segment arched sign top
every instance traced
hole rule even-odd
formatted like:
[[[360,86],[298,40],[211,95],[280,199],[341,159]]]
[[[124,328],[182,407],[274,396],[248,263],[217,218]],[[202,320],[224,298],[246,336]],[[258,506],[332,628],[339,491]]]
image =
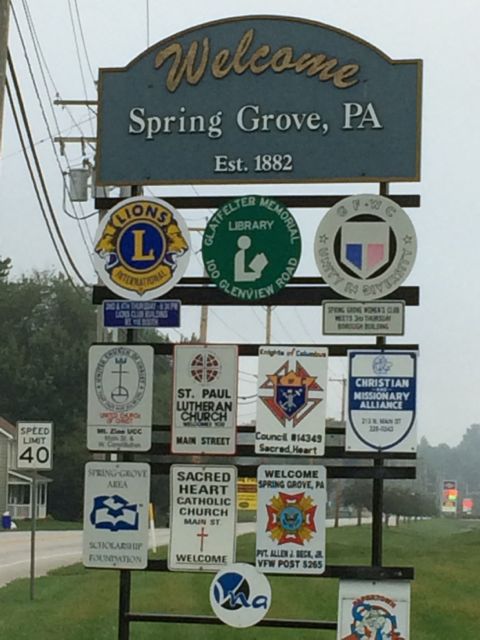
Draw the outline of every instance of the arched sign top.
[[[151,45],[132,59],[123,69],[129,69],[143,58],[156,51],[160,48],[176,40],[215,26],[242,21],[249,21],[254,26],[256,21],[285,21],[289,23],[296,23],[310,25],[320,28],[323,30],[328,30],[342,37],[348,38],[363,47],[367,47],[390,64],[400,64],[405,63],[416,64],[421,61],[416,59],[396,60],[392,59],[383,51],[371,43],[347,31],[331,25],[310,19],[293,16],[260,14],[256,15],[237,16],[215,20],[199,24],[171,35]],[[122,70],[121,68],[103,68],[99,71],[117,71]]]
[[[337,28],[304,19],[279,16],[248,16],[225,19],[199,25],[171,36],[147,49],[123,68],[100,69],[97,168],[98,184],[284,183],[289,182],[398,181],[419,180],[421,65],[419,60],[394,61],[372,45]]]

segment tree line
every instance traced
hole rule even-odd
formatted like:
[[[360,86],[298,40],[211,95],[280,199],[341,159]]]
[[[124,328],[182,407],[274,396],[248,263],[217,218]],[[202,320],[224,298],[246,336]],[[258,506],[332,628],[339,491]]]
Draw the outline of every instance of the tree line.
[[[14,424],[17,420],[34,421],[46,420],[54,422],[54,464],[48,491],[48,512],[56,518],[66,520],[80,520],[82,513],[84,463],[92,457],[86,446],[88,347],[96,341],[97,311],[91,301],[91,289],[75,287],[63,276],[52,272],[34,273],[14,280],[9,278],[11,263],[7,257],[0,261],[0,415]],[[417,458],[417,478],[413,481],[393,481],[385,483],[385,511],[392,515],[410,517],[437,514],[440,501],[441,484],[443,480],[457,480],[461,497],[473,497],[475,502],[474,513],[480,513],[480,424],[473,424],[466,431],[456,448],[443,444],[432,447],[424,437],[419,444]],[[171,398],[171,358],[155,357],[155,372],[153,423],[165,424],[169,421]],[[358,512],[371,506],[371,481],[342,481],[340,493],[334,482],[329,484],[330,502],[334,502],[336,495],[341,495],[341,506]],[[152,484],[152,494],[160,512],[164,512],[168,501],[168,479],[156,477]],[[139,342],[165,341],[165,337],[151,329],[136,331],[135,340]]]
[[[417,476],[415,480],[407,481],[386,481],[384,492],[384,511],[387,523],[390,516],[410,518],[414,517],[439,515],[440,509],[443,480],[455,480],[459,489],[458,506],[458,515],[461,515],[461,503],[464,498],[473,498],[474,504],[472,516],[480,516],[480,424],[473,424],[467,428],[458,446],[451,447],[444,443],[432,446],[424,436],[420,441],[417,452]],[[372,502],[372,482],[359,480],[344,482],[340,494],[341,505],[353,509],[360,520],[363,510],[370,510]],[[335,499],[332,489],[331,498]]]
[[[48,513],[59,520],[80,520],[82,516],[84,464],[92,457],[86,448],[88,347],[96,340],[97,312],[91,300],[91,289],[75,287],[63,276],[52,272],[34,273],[14,280],[9,279],[10,259],[0,260],[0,330],[2,338],[0,342],[0,415],[13,424],[19,420],[30,421],[52,421],[54,425],[53,471],[44,474],[53,480],[48,489]],[[155,360],[155,373],[153,422],[167,422],[170,403],[170,358],[158,356]],[[135,340],[139,342],[156,342],[166,339],[154,330],[136,331]]]

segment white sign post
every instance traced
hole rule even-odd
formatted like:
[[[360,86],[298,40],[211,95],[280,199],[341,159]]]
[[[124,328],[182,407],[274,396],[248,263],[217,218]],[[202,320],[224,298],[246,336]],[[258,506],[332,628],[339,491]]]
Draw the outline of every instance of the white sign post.
[[[263,346],[259,350],[259,362],[257,415],[255,441],[255,453],[260,454],[312,456],[320,456],[324,455],[325,439],[325,420],[328,350],[324,348]]]
[[[43,470],[52,470],[53,422],[28,422],[18,421],[17,426],[18,445],[16,469]]]
[[[375,581],[341,580],[339,590],[337,640],[354,640],[358,638],[379,638],[403,640],[410,640],[410,583],[397,581]]]
[[[257,519],[256,566],[259,571],[265,573],[291,573],[322,574],[325,570],[326,470],[323,466],[311,465],[260,465],[258,469],[258,496]]]
[[[416,451],[416,371],[417,353],[411,351],[366,350],[349,352],[348,422],[346,433],[346,451],[380,451],[411,452]]]
[[[85,469],[84,517],[83,544],[83,563],[86,567],[126,569],[143,569],[147,566],[148,556],[148,513],[150,493],[150,466],[146,463],[114,462],[88,462]]]
[[[144,345],[94,345],[89,349],[88,421],[87,445],[89,450],[118,451],[149,451],[151,444],[153,371],[154,351],[152,346]]]
[[[172,465],[170,475],[170,538],[168,564],[169,570],[188,571],[217,571],[225,565],[234,562],[236,542],[236,490],[237,474],[236,467],[226,466]]]
[[[174,353],[174,379],[172,421],[172,434],[171,447],[172,453],[185,454],[216,454],[231,455],[235,453],[236,447],[237,396],[238,378],[238,347],[231,345],[203,345],[176,345]]]

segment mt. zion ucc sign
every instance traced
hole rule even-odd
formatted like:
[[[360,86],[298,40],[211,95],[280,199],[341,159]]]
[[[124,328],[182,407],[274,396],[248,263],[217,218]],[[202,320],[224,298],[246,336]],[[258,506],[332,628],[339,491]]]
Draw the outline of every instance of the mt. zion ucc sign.
[[[236,17],[199,25],[165,39],[146,50],[124,68],[101,69],[99,83],[99,123],[96,166],[98,184],[259,183],[358,181],[419,181],[420,152],[421,60],[393,61],[369,43],[336,28],[308,20],[278,16]]]

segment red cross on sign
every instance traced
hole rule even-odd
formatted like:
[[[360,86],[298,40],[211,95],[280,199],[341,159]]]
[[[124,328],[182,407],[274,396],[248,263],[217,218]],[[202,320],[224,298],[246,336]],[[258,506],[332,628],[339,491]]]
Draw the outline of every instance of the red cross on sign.
[[[210,534],[205,533],[204,527],[202,527],[200,533],[197,533],[196,536],[201,538],[200,547],[200,551],[203,552],[204,548],[204,539]]]

